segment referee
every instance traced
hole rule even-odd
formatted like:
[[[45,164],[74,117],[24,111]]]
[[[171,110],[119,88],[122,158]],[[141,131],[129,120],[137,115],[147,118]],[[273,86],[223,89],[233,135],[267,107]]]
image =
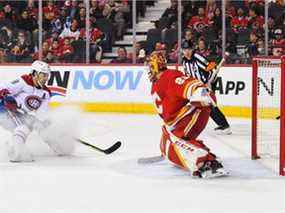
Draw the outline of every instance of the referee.
[[[214,62],[209,62],[206,58],[195,51],[193,43],[190,41],[185,40],[182,44],[182,48],[183,54],[182,62],[185,74],[188,76],[190,76],[199,80],[206,84],[207,84],[211,87],[213,86],[214,82],[209,82],[209,78],[210,80],[212,75],[213,74],[212,69],[216,67],[216,63]],[[227,135],[232,133],[230,127],[229,123],[224,115],[217,106],[211,106],[211,112],[210,116],[213,120],[213,121],[219,126],[215,128],[215,130],[222,134],[227,134]]]

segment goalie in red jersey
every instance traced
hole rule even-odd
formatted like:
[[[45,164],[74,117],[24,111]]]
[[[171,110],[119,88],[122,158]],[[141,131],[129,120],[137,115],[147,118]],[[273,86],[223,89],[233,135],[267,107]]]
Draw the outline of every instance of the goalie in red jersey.
[[[151,93],[153,97],[158,114],[163,119],[164,123],[162,130],[162,135],[160,145],[161,154],[177,166],[190,171],[191,175],[201,177],[214,177],[228,174],[223,168],[222,164],[203,142],[197,138],[206,126],[211,112],[210,106],[215,104],[216,98],[209,88],[199,80],[185,76],[181,71],[167,69],[166,58],[159,52],[153,52],[147,60],[149,68],[148,75],[152,85]]]

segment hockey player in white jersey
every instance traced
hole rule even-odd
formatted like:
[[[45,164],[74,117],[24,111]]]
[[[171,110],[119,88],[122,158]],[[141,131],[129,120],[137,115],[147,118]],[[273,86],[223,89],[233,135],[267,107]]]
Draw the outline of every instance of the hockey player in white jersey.
[[[7,142],[7,151],[10,162],[28,162],[33,161],[33,157],[31,153],[27,148],[25,143],[31,131],[35,129],[39,131],[44,130],[50,125],[47,117],[48,105],[51,96],[49,89],[45,86],[49,78],[51,69],[47,63],[37,60],[32,63],[31,68],[31,73],[23,75],[19,78],[9,83],[0,83],[0,125],[6,129],[12,132],[12,136]],[[51,142],[49,139],[49,134],[43,134],[47,138],[43,138],[54,151],[58,154],[66,154],[61,149],[57,142]]]

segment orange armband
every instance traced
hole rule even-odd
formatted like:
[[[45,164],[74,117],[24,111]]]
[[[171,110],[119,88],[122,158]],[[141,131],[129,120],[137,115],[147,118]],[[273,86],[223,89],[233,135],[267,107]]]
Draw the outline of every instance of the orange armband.
[[[214,69],[216,66],[217,65],[216,62],[209,62],[209,63],[206,68],[206,71],[210,71]]]

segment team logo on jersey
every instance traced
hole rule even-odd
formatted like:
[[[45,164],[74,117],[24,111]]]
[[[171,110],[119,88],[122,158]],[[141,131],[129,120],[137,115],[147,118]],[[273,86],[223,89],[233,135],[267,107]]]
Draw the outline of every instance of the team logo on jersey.
[[[32,111],[32,110],[36,110],[39,109],[40,105],[41,107],[42,102],[41,98],[37,96],[28,96],[27,98],[26,96],[25,102],[24,102],[27,108]]]
[[[188,77],[184,76],[180,77],[178,77],[175,79],[175,83],[179,85],[182,85]]]

